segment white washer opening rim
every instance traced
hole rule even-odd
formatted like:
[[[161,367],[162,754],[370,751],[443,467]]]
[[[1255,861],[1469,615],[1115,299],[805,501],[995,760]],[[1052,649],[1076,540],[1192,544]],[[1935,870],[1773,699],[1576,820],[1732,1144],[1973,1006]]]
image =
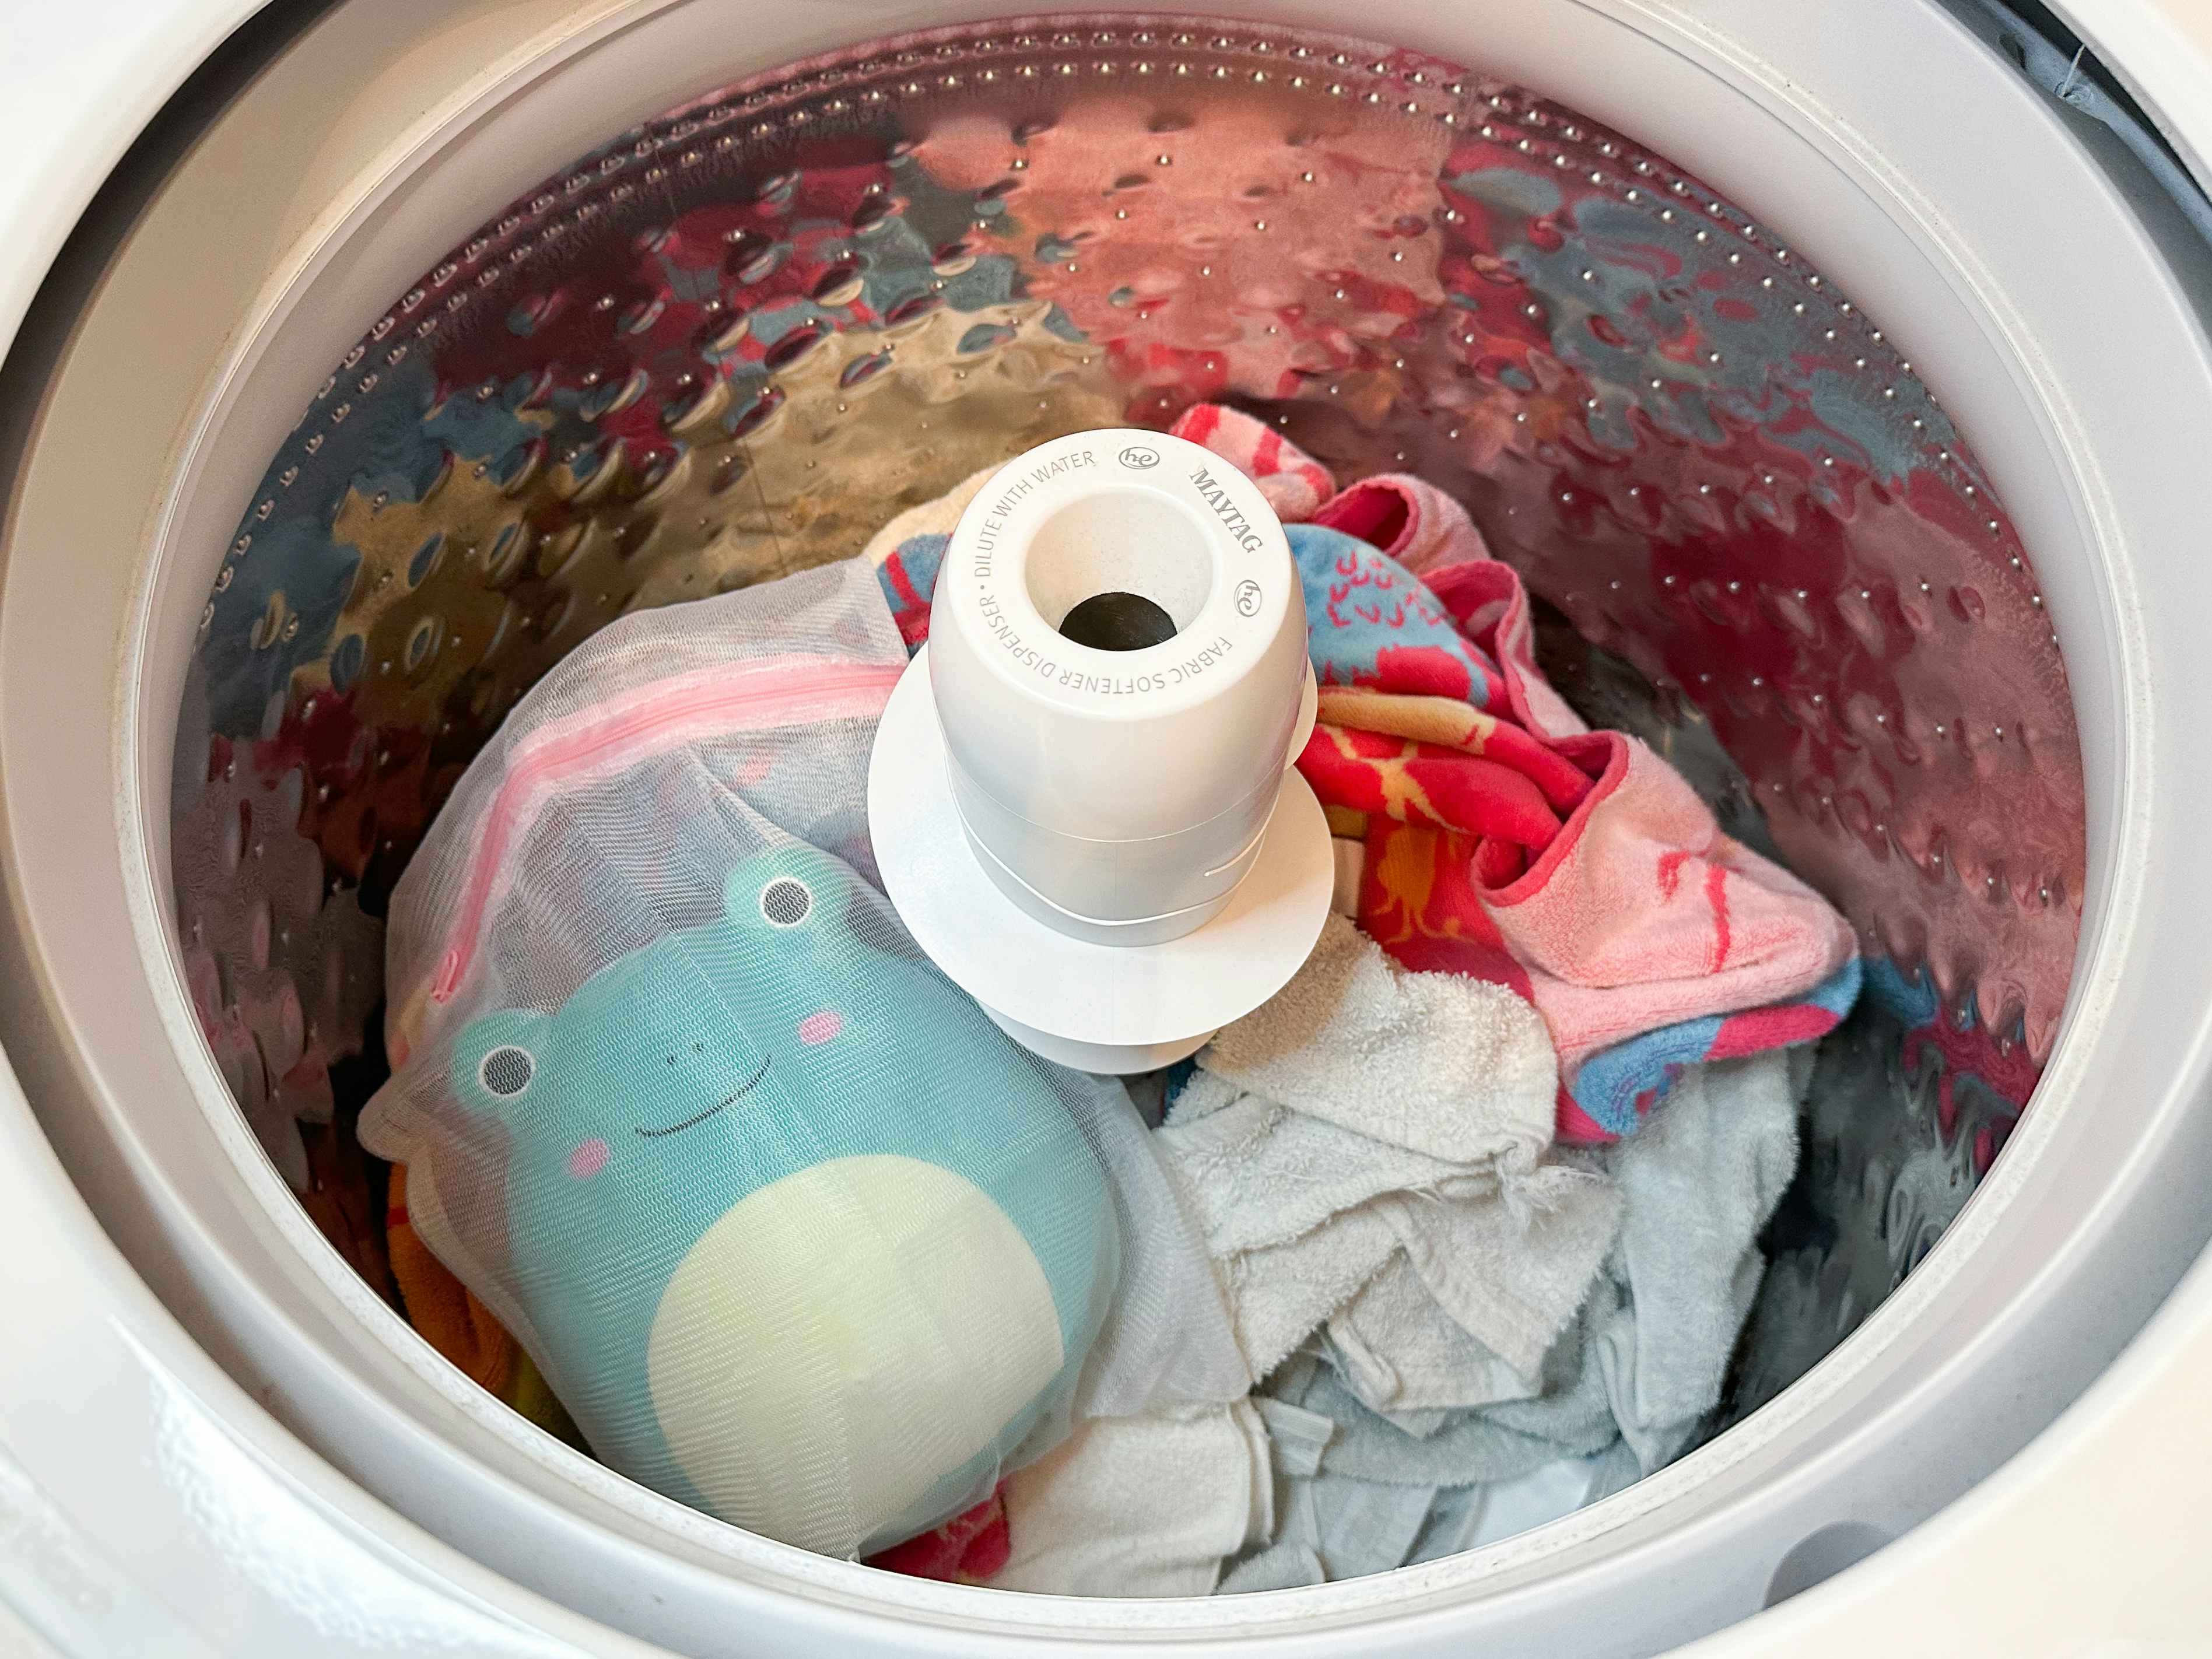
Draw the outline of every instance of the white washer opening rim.
[[[1896,76],[1970,72],[1947,90],[1954,120],[1972,98],[2004,112],[2006,137],[2044,146],[2051,184],[2102,217],[2081,258],[2139,303],[2101,346],[2169,391],[2168,412],[2207,407],[2203,340],[2165,269],[2050,114],[1970,52],[1949,20],[1908,7],[1898,17],[1923,51],[1887,43],[1881,94],[1847,60],[1812,75],[1781,23],[1734,5],[1656,19],[1640,7],[1562,5],[1534,20],[1486,4],[1443,21],[1389,6],[1362,21],[1362,33],[1427,46],[1516,76],[1640,135],[1790,230],[1904,336],[1928,377],[1972,429],[2047,574],[2089,755],[2092,870],[2079,989],[2039,1101],[1983,1190],[1919,1272],[1838,1352],[1751,1424],[1603,1506],[1493,1550],[1372,1580],[1232,1605],[1020,1604],[988,1592],[889,1582],[703,1524],[565,1452],[556,1455],[449,1371],[331,1255],[253,1145],[198,1042],[167,932],[166,777],[188,619],[260,464],[326,365],[416,265],[481,217],[477,199],[523,187],[555,158],[688,90],[898,18],[779,19],[755,41],[759,64],[698,52],[708,9],[673,3],[600,7],[456,91],[347,186],[316,230],[293,246],[201,403],[161,501],[125,660],[94,650],[90,675],[121,695],[119,744],[38,775],[88,781],[113,757],[90,804],[130,884],[130,921],[173,1048],[251,1207],[196,1245],[237,1272],[260,1321],[307,1350],[318,1342],[243,1261],[248,1246],[296,1253],[290,1290],[358,1324],[344,1381],[305,1410],[329,1443],[339,1422],[379,1422],[408,1449],[347,1455],[373,1489],[428,1498],[397,1466],[453,1467],[454,1437],[500,1452],[498,1475],[479,1467],[483,1511],[444,1517],[456,1541],[520,1578],[679,1639],[695,1617],[642,1607],[611,1586],[576,1583],[495,1522],[499,1504],[566,1486],[588,1504],[599,1540],[564,1538],[586,1556],[661,1541],[659,1571],[708,1603],[726,1571],[871,1617],[887,1611],[981,1631],[1315,1631],[1387,1611],[1396,1638],[1465,1639],[1450,1603],[1480,1594],[1501,1634],[1577,1595],[1586,1613],[1756,1522],[1787,1516],[1844,1462],[1886,1441],[1893,1459],[1928,1408],[1954,1395],[2064,1286],[2060,1246],[2163,1236],[2146,1303],[2202,1238],[2201,1207],[2176,1194],[2116,1213],[2165,1157],[2170,1188],[2205,1158],[2177,1138],[2202,1082],[2204,968],[2174,917],[2194,914],[2197,878],[2168,848],[2184,822],[2176,718],[2157,714],[2194,630],[2187,598],[2138,602],[2179,520],[2159,478],[2178,459],[2175,419],[2161,447],[2082,358],[2086,343],[2051,331],[2069,306],[2035,282],[2002,223],[1970,217],[1957,180],[2000,141],[1952,129],[1960,155],[1936,166]],[[118,1105],[119,1024],[100,1024],[88,950],[59,943],[74,896],[39,890],[32,872],[70,838],[65,805],[11,802],[9,879],[87,1076],[152,1187],[166,1180]],[[2103,1156],[2100,1190],[2063,1222],[2015,1214],[2096,1135],[2085,1121],[2093,1080],[2136,1113],[2132,1153]],[[15,506],[5,626],[20,647],[36,612],[15,579],[52,548],[52,504],[33,489]],[[1917,1324],[1966,1299],[1968,1278],[2007,1300],[2004,1314],[1904,1385],[1895,1373],[1945,1342]],[[1766,1563],[1706,1573],[1687,1626],[1751,1609],[1741,1591]],[[27,732],[20,695],[0,714],[9,770],[82,740]],[[596,104],[559,71],[590,50],[659,65],[658,74],[609,74]],[[1814,99],[1882,101],[1900,130],[1867,135]],[[1765,153],[1742,138],[1786,117],[1818,139]],[[2046,1270],[1993,1276],[1984,1256],[2022,1246],[2047,1253]],[[2100,1358],[2127,1308],[2071,1314]],[[374,224],[395,281],[349,237]],[[337,1397],[374,1385],[394,1392],[374,1406]],[[1931,160],[1909,185],[1887,156]],[[0,672],[20,692],[23,648]],[[171,1188],[158,1204],[198,1209]]]

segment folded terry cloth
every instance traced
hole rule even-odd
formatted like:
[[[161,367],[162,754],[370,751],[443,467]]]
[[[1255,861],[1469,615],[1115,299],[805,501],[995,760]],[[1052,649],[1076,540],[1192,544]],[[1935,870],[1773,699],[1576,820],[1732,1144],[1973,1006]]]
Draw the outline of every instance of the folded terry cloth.
[[[1004,1488],[1011,1556],[991,1580],[994,1588],[1042,1594],[1142,1597],[1205,1595],[1214,1590],[1223,1560],[1270,1534],[1274,1526],[1267,1426],[1253,1401],[1132,1417],[1094,1419],[1081,1425],[1054,1451],[1009,1477]]]
[[[1778,1052],[1691,1069],[1645,1132],[1602,1155],[1622,1195],[1618,1242],[1576,1325],[1543,1362],[1550,1383],[1536,1398],[1506,1401],[1462,1414],[1419,1441],[1381,1425],[1355,1457],[1334,1459],[1326,1467],[1379,1479],[1454,1445],[1475,1468],[1495,1468],[1484,1431],[1535,1439],[1576,1455],[1603,1449],[1615,1430],[1631,1443],[1646,1474],[1672,1460],[1720,1396],[1727,1364],[1764,1272],[1755,1239],[1796,1169],[1797,1082],[1789,1054]],[[1331,1401],[1351,1391],[1333,1377],[1319,1387]]]
[[[1623,1223],[1613,1261],[1613,1274],[1626,1289],[1631,1312],[1609,1328],[1620,1334],[1608,1388],[1623,1433],[1649,1472],[1670,1460],[1721,1396],[1727,1366],[1764,1274],[1765,1261],[1755,1241],[1794,1175],[1798,1155],[1797,1106],[1810,1075],[1808,1049],[1709,1064],[1685,1073],[1663,1112],[1642,1133],[1605,1155],[1624,1197]]]
[[[1155,1141],[1176,1169],[1227,1285],[1239,1341],[1255,1375],[1265,1375],[1333,1316],[1361,1316],[1371,1347],[1391,1348],[1411,1278],[1441,1314],[1507,1363],[1531,1371],[1580,1302],[1614,1234],[1617,1198],[1601,1175],[1547,1162],[1555,1073],[1540,1018],[1504,988],[1459,976],[1407,974],[1341,917],[1330,917],[1313,956],[1278,997],[1217,1035],[1175,1098]]]
[[[1522,1000],[1450,976],[1407,974],[1343,919],[1331,917],[1310,958],[1289,983],[1259,1010],[1218,1032],[1199,1058],[1202,1069],[1243,1091],[1293,1104],[1297,1111],[1431,1158],[1462,1164],[1499,1157],[1527,1167],[1551,1137],[1543,1113],[1524,1109],[1528,1097],[1546,1094],[1556,1073],[1552,1043]]]
[[[1409,1433],[1431,1433],[1449,1411],[1531,1397],[1537,1391],[1533,1366],[1513,1364],[1470,1334],[1431,1295],[1408,1257],[1394,1257],[1328,1324],[1328,1334],[1348,1385],[1363,1401]]]
[[[1754,1238],[1789,1182],[1796,1161],[1796,1091],[1789,1054],[1776,1053],[1690,1070],[1647,1132],[1605,1155],[1623,1199],[1618,1243],[1577,1325],[1544,1361],[1553,1382],[1540,1395],[1459,1414],[1418,1439],[1351,1407],[1338,1419],[1347,1427],[1323,1467],[1365,1478],[1451,1486],[1525,1471],[1528,1443],[1577,1455],[1601,1449],[1619,1432],[1648,1473],[1672,1460],[1720,1396],[1726,1365],[1764,1271]],[[1316,1382],[1302,1403],[1332,1413],[1352,1390],[1333,1374]]]
[[[1440,1413],[1382,1415],[1361,1400],[1341,1340],[1293,1358],[1267,1380],[1262,1408],[1273,1422],[1291,1410],[1333,1426],[1302,1434],[1322,1449],[1294,1469],[1277,1457],[1276,1534],[1231,1565],[1224,1591],[1318,1582],[1345,1571],[1330,1550],[1370,1571],[1502,1538],[1508,1525],[1540,1523],[1625,1486],[1677,1456],[1719,1399],[1726,1366],[1764,1268],[1755,1240],[1794,1170],[1802,1068],[1779,1052],[1691,1068],[1643,1134],[1591,1156],[1608,1168],[1623,1196],[1620,1237],[1588,1302],[1543,1360],[1533,1395]],[[1341,1540],[1364,1527],[1369,1548],[1353,1553]]]
[[[1559,1056],[1559,1138],[1598,1144],[1632,1132],[1684,1066],[1811,1041],[1838,1024],[1857,993],[1859,969],[1849,927],[1820,896],[1774,864],[1723,835],[1705,806],[1664,762],[1634,738],[1589,731],[1534,668],[1529,601],[1515,572],[1492,559],[1462,507],[1430,484],[1401,474],[1369,478],[1337,493],[1320,464],[1249,416],[1212,404],[1188,410],[1173,429],[1247,470],[1285,519],[1304,586],[1311,654],[1322,689],[1319,723],[1298,764],[1327,806],[1338,842],[1340,903],[1405,966],[1474,975],[1512,988],[1542,1012]],[[886,525],[866,550],[910,650],[927,636],[928,602],[949,533],[981,476]]]

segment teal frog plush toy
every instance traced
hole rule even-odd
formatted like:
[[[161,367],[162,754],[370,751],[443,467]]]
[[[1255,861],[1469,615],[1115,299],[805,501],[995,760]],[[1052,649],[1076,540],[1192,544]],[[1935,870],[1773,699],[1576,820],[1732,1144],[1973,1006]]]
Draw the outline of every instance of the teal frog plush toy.
[[[903,951],[886,902],[836,857],[797,843],[754,856],[729,874],[720,920],[665,934],[591,976],[556,1013],[506,1010],[470,1022],[452,1049],[451,1079],[459,1099],[506,1127],[504,1196],[514,1301],[539,1365],[602,1459],[640,1482],[763,1535],[831,1554],[875,1549],[927,1529],[984,1495],[1000,1472],[1058,1433],[1116,1285],[1121,1245],[1104,1169],[1042,1072],[933,968]]]

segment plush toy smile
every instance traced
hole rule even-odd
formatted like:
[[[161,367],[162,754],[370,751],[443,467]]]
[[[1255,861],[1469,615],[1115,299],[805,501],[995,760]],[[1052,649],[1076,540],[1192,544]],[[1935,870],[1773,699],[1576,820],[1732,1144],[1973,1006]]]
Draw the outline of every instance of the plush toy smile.
[[[675,1133],[707,1121],[750,1091],[766,1073],[772,1060],[764,1058],[758,1070],[745,1085],[726,1097],[718,1104],[678,1123],[659,1128],[635,1127],[635,1134],[645,1138],[656,1138]]]

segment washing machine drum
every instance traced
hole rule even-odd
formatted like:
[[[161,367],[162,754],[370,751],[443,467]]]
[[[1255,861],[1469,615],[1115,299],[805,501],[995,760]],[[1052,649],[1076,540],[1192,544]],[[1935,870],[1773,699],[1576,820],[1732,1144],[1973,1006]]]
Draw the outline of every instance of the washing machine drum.
[[[1605,6],[1374,4],[1322,27],[1102,11],[974,21],[872,39],[869,8],[355,3],[250,28],[153,131],[47,289],[47,347],[9,364],[25,418],[1,603],[11,949],[40,994],[10,1003],[5,1038],[87,1195],[201,1339],[371,1492],[513,1581],[654,1642],[706,1651],[743,1627],[769,1644],[942,1643],[946,1630],[1101,1638],[1129,1610],[915,1583],[772,1545],[623,1482],[430,1351],[386,1299],[403,1201],[363,1160],[352,1126],[382,1075],[383,916],[393,886],[459,775],[540,675],[614,618],[849,558],[887,518],[1056,434],[1235,406],[1345,479],[1411,471],[1455,496],[1537,599],[1541,664],[1588,720],[1642,735],[1688,776],[1728,829],[1818,885],[1856,930],[1871,989],[1822,1049],[1797,1178],[1763,1237],[1765,1279],[1699,1449],[1565,1526],[1374,1580],[1146,1611],[1147,1629],[1253,1642],[1328,1626],[1334,1641],[1647,1651],[1720,1625],[1907,1528],[2009,1453],[2102,1364],[2204,1237],[2206,1131],[2188,1112],[2212,962],[2188,923],[2208,878],[2179,854],[2181,668],[2208,600],[2158,574],[2179,553],[2212,379],[2175,274],[2206,259],[2123,149],[2085,133],[2016,76],[2031,36],[1905,0],[1869,10],[1863,50],[1790,9],[1712,0],[1664,19]]]

